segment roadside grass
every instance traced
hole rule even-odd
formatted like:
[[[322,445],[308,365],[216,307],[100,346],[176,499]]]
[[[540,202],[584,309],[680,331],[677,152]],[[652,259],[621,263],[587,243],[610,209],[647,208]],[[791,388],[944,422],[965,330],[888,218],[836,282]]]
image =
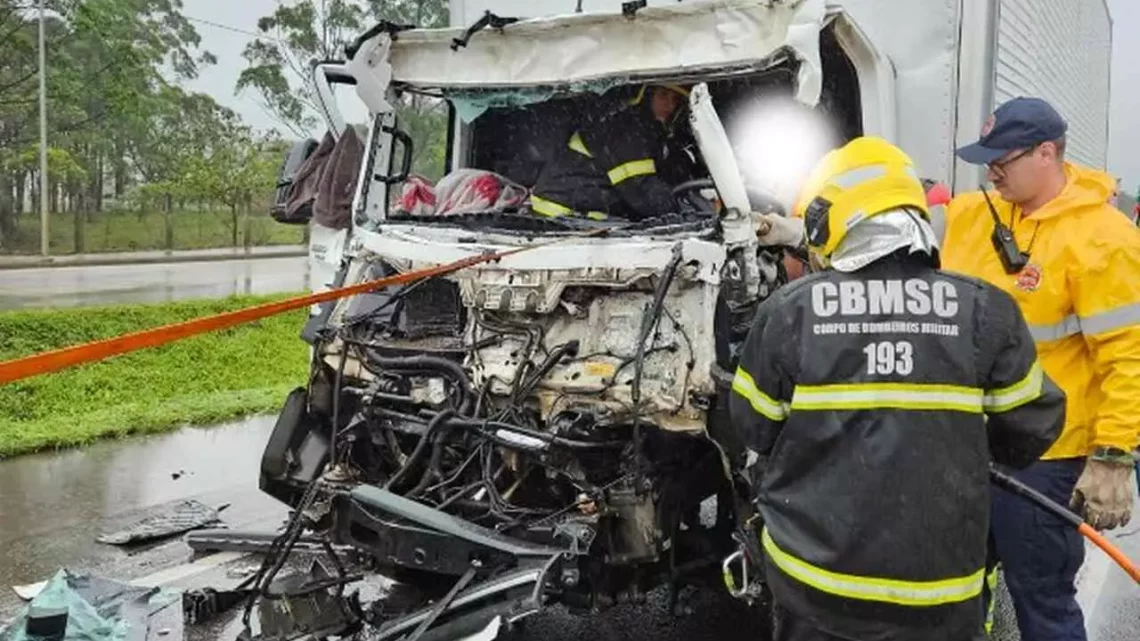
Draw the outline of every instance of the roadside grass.
[[[105,360],[0,386],[0,458],[47,449],[84,445],[100,438],[167,431],[190,424],[203,425],[277,410],[290,390],[304,383],[308,369],[308,346],[298,338],[308,310],[302,309],[244,325]],[[8,359],[250,306],[287,297],[279,296],[245,296],[144,305],[120,305],[90,308],[19,311],[0,314],[0,359]]]
[[[97,253],[167,249],[165,214],[159,211],[137,212],[113,210],[88,215],[83,227],[83,253]],[[228,210],[190,208],[173,212],[171,217],[173,232],[173,250],[222,248],[234,246],[232,216]],[[264,212],[249,215],[250,245],[257,246],[301,244],[303,240],[303,226],[279,224]],[[26,213],[18,219],[15,233],[0,244],[0,253],[9,254],[40,253],[40,221],[37,213]],[[49,220],[50,252],[57,255],[76,253],[75,224],[74,213],[52,214]],[[245,222],[239,213],[236,246],[245,246]]]

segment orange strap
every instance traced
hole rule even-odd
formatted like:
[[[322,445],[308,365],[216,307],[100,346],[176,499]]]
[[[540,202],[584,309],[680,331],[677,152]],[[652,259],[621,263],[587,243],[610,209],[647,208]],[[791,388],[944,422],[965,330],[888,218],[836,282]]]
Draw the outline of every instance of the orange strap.
[[[434,267],[409,272],[354,285],[164,326],[6,361],[0,363],[0,385],[82,364],[161,345],[185,338],[265,318],[273,315],[378,289],[430,277],[444,275],[475,265],[494,261],[506,256],[566,240],[564,238],[546,243],[530,245],[500,252],[469,257]],[[590,236],[605,233],[604,228],[584,234]]]

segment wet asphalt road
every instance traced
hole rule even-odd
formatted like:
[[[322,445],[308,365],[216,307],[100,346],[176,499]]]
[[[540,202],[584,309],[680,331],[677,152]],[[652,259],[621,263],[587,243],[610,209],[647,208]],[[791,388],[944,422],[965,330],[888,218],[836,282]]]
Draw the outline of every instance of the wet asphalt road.
[[[10,587],[46,580],[62,566],[122,580],[137,578],[186,560],[190,551],[179,539],[129,552],[94,541],[98,534],[119,529],[188,497],[214,507],[229,503],[220,517],[232,527],[276,527],[287,514],[286,508],[258,491],[256,471],[265,441],[273,424],[273,418],[256,418],[234,426],[209,429],[188,429],[169,435],[98,443],[83,450],[26,456],[0,462],[0,614],[0,620],[7,620],[22,604]]]
[[[221,516],[229,527],[276,530],[288,513],[285,507],[257,491],[257,465],[274,419],[262,416],[236,425],[206,429],[185,429],[175,434],[100,443],[83,450],[28,456],[0,462],[0,609],[0,621],[6,621],[23,605],[10,587],[48,579],[60,566],[122,580],[134,579],[187,561],[191,554],[180,538],[129,552],[95,542],[95,535],[125,526],[187,497],[215,506],[230,504]],[[648,605],[616,608],[590,620],[555,609],[529,619],[518,641],[571,641],[588,637],[594,641],[715,641],[734,639],[763,640],[758,614],[722,595],[700,595],[691,603],[694,615],[676,620],[665,612],[662,594],[651,594]],[[1137,641],[1140,637],[1140,591],[1119,568],[1104,562],[1102,553],[1090,550],[1080,597],[1086,613],[1090,641]],[[1140,521],[1111,536],[1132,559],[1140,559]],[[187,636],[188,641],[236,638],[240,624],[235,621]],[[1015,641],[1018,635],[1003,631],[995,635],[995,641]],[[1011,617],[1006,603],[999,620]]]
[[[6,270],[0,271],[0,310],[45,307],[63,307],[136,302],[157,302],[181,299],[222,297],[235,294],[262,294],[309,291],[309,268],[306,256],[171,263],[56,267]]]

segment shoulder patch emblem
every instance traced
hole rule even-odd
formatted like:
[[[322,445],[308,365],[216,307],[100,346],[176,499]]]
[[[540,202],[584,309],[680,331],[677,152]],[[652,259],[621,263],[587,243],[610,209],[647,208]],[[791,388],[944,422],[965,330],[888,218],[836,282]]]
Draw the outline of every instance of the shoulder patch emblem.
[[[1016,279],[1016,285],[1018,289],[1027,292],[1035,292],[1039,287],[1044,274],[1042,268],[1038,265],[1030,263],[1019,272]]]

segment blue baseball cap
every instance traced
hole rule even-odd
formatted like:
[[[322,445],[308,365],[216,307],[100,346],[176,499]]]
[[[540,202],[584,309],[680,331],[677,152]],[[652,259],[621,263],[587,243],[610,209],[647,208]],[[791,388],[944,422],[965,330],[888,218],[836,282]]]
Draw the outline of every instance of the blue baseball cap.
[[[980,141],[957,149],[957,156],[967,163],[979,165],[992,163],[1011,151],[1030,147],[1061,138],[1067,132],[1067,123],[1049,103],[1039,98],[1018,97],[1001,104],[983,125]]]

